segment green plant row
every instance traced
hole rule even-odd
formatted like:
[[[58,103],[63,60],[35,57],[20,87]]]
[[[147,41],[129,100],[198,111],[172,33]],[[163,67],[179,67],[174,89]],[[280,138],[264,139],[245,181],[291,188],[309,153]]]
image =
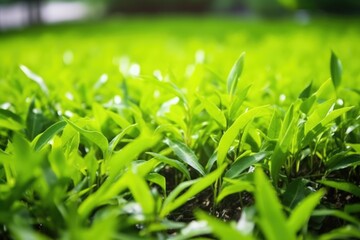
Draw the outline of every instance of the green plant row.
[[[4,239],[92,239],[155,239],[289,239],[308,238],[331,239],[360,237],[360,194],[359,179],[360,149],[359,106],[349,104],[339,95],[342,90],[342,64],[333,52],[330,61],[331,78],[316,88],[310,83],[289,106],[271,105],[257,105],[247,99],[251,86],[242,84],[241,78],[246,54],[241,55],[232,68],[225,82],[208,82],[208,70],[204,64],[199,63],[188,80],[179,85],[171,74],[164,76],[126,76],[121,82],[118,93],[107,102],[100,101],[103,91],[111,93],[106,87],[107,76],[103,74],[92,88],[80,88],[75,94],[60,99],[48,87],[43,79],[26,66],[21,65],[19,71],[36,84],[35,94],[26,101],[27,109],[21,113],[10,103],[0,109],[1,148],[0,155],[0,236]],[[13,89],[15,95],[21,93],[22,89]]]

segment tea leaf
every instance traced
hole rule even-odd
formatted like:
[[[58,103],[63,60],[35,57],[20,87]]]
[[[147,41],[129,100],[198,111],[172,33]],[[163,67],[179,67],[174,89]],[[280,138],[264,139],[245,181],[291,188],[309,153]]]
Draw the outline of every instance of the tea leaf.
[[[71,126],[75,129],[82,135],[91,142],[98,146],[102,151],[104,155],[105,156],[106,156],[109,144],[107,139],[102,133],[95,131],[86,130],[80,127],[68,119],[66,118],[63,119]]]
[[[342,66],[341,62],[337,57],[336,55],[332,50],[331,55],[330,63],[331,77],[332,81],[335,88],[338,88],[341,83],[342,71]]]
[[[270,154],[270,152],[260,152],[250,156],[246,156],[239,159],[230,166],[229,170],[225,173],[225,177],[230,178],[235,178],[239,176],[243,171],[247,169],[251,166],[269,156]]]
[[[285,217],[282,211],[282,207],[278,199],[275,191],[267,179],[265,175],[261,169],[256,169],[255,174],[255,204],[257,209],[259,213],[259,217],[258,222],[260,226],[262,231],[267,239],[273,240],[280,239],[295,239],[295,233],[290,229],[289,229],[285,220]]]
[[[161,211],[160,216],[164,217],[165,216],[171,212],[187,202],[190,199],[200,192],[208,187],[216,181],[221,175],[226,167],[226,163],[214,171],[205,176],[201,178],[197,181],[185,192],[182,195],[170,202],[164,203],[163,209]]]
[[[65,127],[67,123],[65,122],[67,121],[60,121],[52,125],[42,133],[40,137],[38,138],[34,148],[35,151],[39,151],[42,147],[50,141],[54,135],[55,135]]]
[[[217,158],[217,162],[218,166],[222,165],[231,146],[241,130],[245,128],[245,127],[250,121],[256,117],[263,116],[267,114],[268,113],[268,109],[265,105],[261,107],[257,107],[247,111],[239,116],[235,121],[222,136],[219,142],[218,149]]]
[[[235,94],[235,92],[237,89],[238,82],[242,72],[244,64],[245,52],[243,52],[237,60],[233,66],[228,76],[227,81],[227,93],[231,96]]]
[[[164,140],[164,143],[168,145],[180,159],[181,160],[192,167],[202,175],[206,174],[204,169],[202,165],[199,162],[196,156],[192,150],[187,146],[183,143],[179,141],[174,139],[171,140],[168,138]]]
[[[350,193],[358,197],[360,197],[360,187],[352,183],[348,182],[341,182],[326,180],[320,180],[318,182],[326,186],[327,186],[340,190]]]
[[[293,210],[288,220],[287,225],[293,232],[297,232],[301,229],[303,225],[307,223],[314,209],[319,203],[321,199],[325,193],[325,191],[321,190],[319,192],[313,193],[308,196],[297,205]]]

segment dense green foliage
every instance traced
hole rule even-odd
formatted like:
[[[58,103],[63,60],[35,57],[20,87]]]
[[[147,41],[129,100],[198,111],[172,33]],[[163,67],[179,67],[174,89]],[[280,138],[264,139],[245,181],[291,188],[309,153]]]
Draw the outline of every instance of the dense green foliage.
[[[194,239],[296,239],[300,237],[326,239],[360,237],[360,153],[359,68],[355,57],[360,55],[358,20],[317,20],[305,26],[295,22],[257,22],[209,18],[204,19],[160,17],[156,19],[120,19],[99,23],[52,26],[2,33],[0,40],[0,85],[2,92],[0,98],[0,238],[5,239]]]

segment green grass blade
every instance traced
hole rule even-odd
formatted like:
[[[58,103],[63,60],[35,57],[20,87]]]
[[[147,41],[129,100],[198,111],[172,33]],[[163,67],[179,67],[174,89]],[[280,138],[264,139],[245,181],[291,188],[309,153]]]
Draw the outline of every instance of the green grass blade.
[[[179,158],[181,160],[193,168],[197,171],[202,175],[204,176],[206,174],[203,166],[200,164],[198,159],[195,154],[188,146],[183,143],[179,141],[174,139],[171,140],[168,138],[164,140],[164,143],[168,145],[174,152]]]
[[[240,115],[235,121],[228,129],[221,138],[219,142],[218,149],[217,162],[218,166],[222,165],[231,146],[238,135],[241,129],[245,128],[246,125],[254,118],[268,114],[268,108],[267,106],[263,106],[261,107],[257,107],[250,110]]]
[[[60,121],[52,125],[42,133],[40,137],[38,138],[34,148],[35,151],[39,151],[42,147],[50,141],[54,135],[55,135],[65,127],[67,123],[65,122],[67,121]]]
[[[341,62],[337,57],[336,55],[332,50],[331,55],[330,63],[331,77],[332,81],[335,88],[337,89],[341,83],[342,73],[342,66]]]
[[[340,190],[350,193],[358,197],[360,197],[360,187],[352,183],[348,182],[342,182],[326,180],[320,180],[318,182],[326,186],[327,186]]]
[[[274,189],[265,175],[261,169],[257,169],[255,172],[255,202],[256,208],[259,214],[258,222],[260,226],[262,231],[267,239],[271,240],[286,239],[291,240],[295,240],[295,232],[288,228],[287,226],[285,217],[282,211],[282,207],[277,197],[277,195]]]
[[[244,65],[245,52],[243,52],[237,60],[233,66],[228,76],[227,81],[227,92],[230,96],[234,95],[237,89],[238,82],[242,72]]]
[[[321,190],[319,192],[313,193],[308,196],[297,205],[292,211],[287,223],[288,228],[292,230],[293,232],[297,232],[307,223],[310,218],[311,214],[315,207],[319,204],[321,199],[325,193],[325,191]]]
[[[211,185],[217,180],[219,179],[226,167],[226,163],[214,171],[207,175],[201,178],[192,185],[187,191],[177,198],[170,202],[164,203],[163,209],[159,215],[163,217],[187,202],[188,200],[192,198],[197,194],[205,189]]]

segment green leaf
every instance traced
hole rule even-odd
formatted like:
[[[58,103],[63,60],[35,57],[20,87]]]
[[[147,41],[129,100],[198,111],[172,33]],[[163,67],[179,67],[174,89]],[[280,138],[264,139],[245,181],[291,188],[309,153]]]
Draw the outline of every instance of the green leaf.
[[[279,173],[282,166],[286,160],[290,146],[291,146],[295,131],[296,131],[297,127],[298,120],[298,116],[294,116],[297,112],[294,106],[295,105],[291,105],[285,117],[280,133],[279,140],[276,145],[273,153],[270,160],[271,163],[270,168],[272,178],[276,184],[279,177]]]
[[[244,64],[245,52],[243,52],[237,60],[233,66],[228,76],[227,81],[227,92],[230,96],[234,95],[234,94],[237,89],[238,82],[242,72]]]
[[[35,99],[33,99],[29,106],[26,119],[26,130],[27,138],[32,141],[36,136],[46,129],[50,122],[49,121],[43,114],[43,113],[36,109],[35,106]]]
[[[255,172],[255,202],[256,208],[259,214],[258,222],[263,233],[266,239],[272,240],[285,239],[292,240],[296,239],[295,236],[295,232],[288,228],[287,226],[285,217],[282,211],[282,207],[278,199],[275,191],[265,175],[259,167]]]
[[[273,115],[268,128],[268,132],[267,137],[274,140],[278,138],[280,133],[281,127],[281,119],[278,114],[277,111],[274,111]]]
[[[231,146],[241,130],[253,119],[256,117],[263,116],[267,114],[268,114],[268,108],[267,106],[263,106],[261,107],[257,107],[250,110],[240,115],[235,121],[228,129],[221,138],[219,142],[217,156],[217,162],[218,166],[222,165]]]
[[[246,156],[239,159],[230,166],[229,170],[225,173],[225,177],[230,178],[235,178],[239,176],[243,171],[247,169],[251,166],[269,156],[270,154],[270,152],[260,152],[250,156]]]
[[[359,228],[360,224],[360,221],[356,218],[350,215],[343,211],[330,209],[320,209],[318,210],[314,210],[312,214],[312,216],[333,216],[344,220],[354,224],[358,226]]]
[[[196,210],[195,215],[199,220],[203,220],[207,222],[207,225],[211,228],[212,232],[218,239],[225,240],[237,240],[242,239],[240,240],[254,239],[252,236],[244,234],[236,229],[232,227],[232,225],[225,223],[222,221],[217,219],[217,218],[209,216],[208,214],[202,211],[197,211]]]
[[[150,216],[154,214],[155,208],[155,202],[150,190],[145,180],[141,177],[135,174],[131,173],[126,175],[126,180],[128,183],[129,190],[130,190],[136,202],[140,204],[142,208],[143,214],[146,216]]]
[[[342,73],[342,66],[341,62],[337,57],[336,55],[332,50],[331,55],[330,63],[331,77],[332,81],[335,88],[338,88],[341,83]]]
[[[143,133],[143,134],[125,146],[120,150],[117,152],[113,153],[109,160],[108,165],[110,172],[110,176],[114,176],[117,174],[125,167],[134,160],[142,153],[146,150],[154,146],[159,142],[160,138],[158,135],[152,135],[145,133]]]
[[[40,137],[38,138],[34,148],[35,151],[38,151],[53,138],[54,134],[55,135],[65,127],[67,123],[64,121],[60,121],[52,125],[42,133]]]
[[[203,97],[199,95],[196,96],[200,99],[209,115],[224,129],[226,128],[226,119],[224,113],[213,103],[206,98]]]
[[[204,177],[201,178],[197,181],[185,192],[182,195],[170,202],[165,202],[161,211],[160,216],[164,217],[174,210],[176,209],[187,202],[188,200],[192,198],[197,194],[205,189],[215,182],[215,181],[219,179],[226,167],[226,163],[214,171]]]
[[[314,209],[319,203],[325,192],[324,190],[320,190],[319,192],[313,193],[308,196],[297,205],[292,211],[287,223],[288,228],[290,228],[293,232],[297,232],[298,231],[307,223],[310,218],[311,214]]]
[[[355,227],[351,225],[346,225],[348,226],[341,227],[333,230],[320,236],[319,239],[320,240],[324,240],[343,239],[360,239],[360,231],[358,227]]]
[[[288,184],[284,193],[282,196],[282,199],[283,205],[288,207],[292,209],[300,202],[304,199],[312,192],[306,185],[306,180],[301,178],[300,179],[296,179]]]
[[[252,192],[254,191],[254,185],[247,181],[238,180],[236,183],[232,183],[231,185],[227,186],[224,187],[220,192],[216,199],[217,204],[218,203],[227,196],[235,193],[239,193],[243,191]]]
[[[346,156],[342,155],[332,159],[326,162],[325,161],[326,166],[329,171],[333,171],[346,168],[360,165],[360,154],[352,154]]]
[[[199,161],[194,153],[188,146],[183,143],[179,141],[174,139],[171,140],[168,138],[164,140],[164,143],[168,145],[174,152],[179,158],[181,160],[192,167],[202,175],[206,174],[204,169],[202,165],[199,162]]]
[[[310,97],[311,93],[312,82],[310,82],[310,84],[300,93],[299,98],[304,99],[306,99]]]
[[[177,169],[184,174],[184,175],[187,179],[191,179],[190,174],[186,166],[181,162],[177,160],[168,158],[168,157],[162,155],[157,153],[148,152],[146,153],[152,156],[158,160],[173,167]]]
[[[23,65],[20,65],[20,68],[23,73],[30,79],[37,83],[39,87],[40,87],[44,94],[48,96],[49,95],[49,91],[42,77],[39,76],[30,70],[30,69]]]
[[[86,130],[80,127],[68,119],[66,118],[63,119],[76,130],[83,136],[88,140],[98,146],[102,151],[104,155],[104,157],[106,156],[109,144],[107,139],[102,133],[95,131]]]
[[[356,203],[352,204],[349,204],[345,205],[344,210],[345,212],[350,213],[360,213],[360,203]]]
[[[360,197],[360,187],[354,184],[349,182],[345,182],[325,180],[320,180],[318,182],[326,186],[327,186],[340,190],[350,193],[358,197]]]
[[[146,176],[146,180],[147,180],[158,185],[158,187],[159,185],[165,194],[166,194],[166,178],[162,175],[158,173],[150,173]]]
[[[21,117],[14,113],[8,110],[4,109],[0,109],[0,127],[3,127],[12,130],[16,131],[20,130],[24,128]]]

